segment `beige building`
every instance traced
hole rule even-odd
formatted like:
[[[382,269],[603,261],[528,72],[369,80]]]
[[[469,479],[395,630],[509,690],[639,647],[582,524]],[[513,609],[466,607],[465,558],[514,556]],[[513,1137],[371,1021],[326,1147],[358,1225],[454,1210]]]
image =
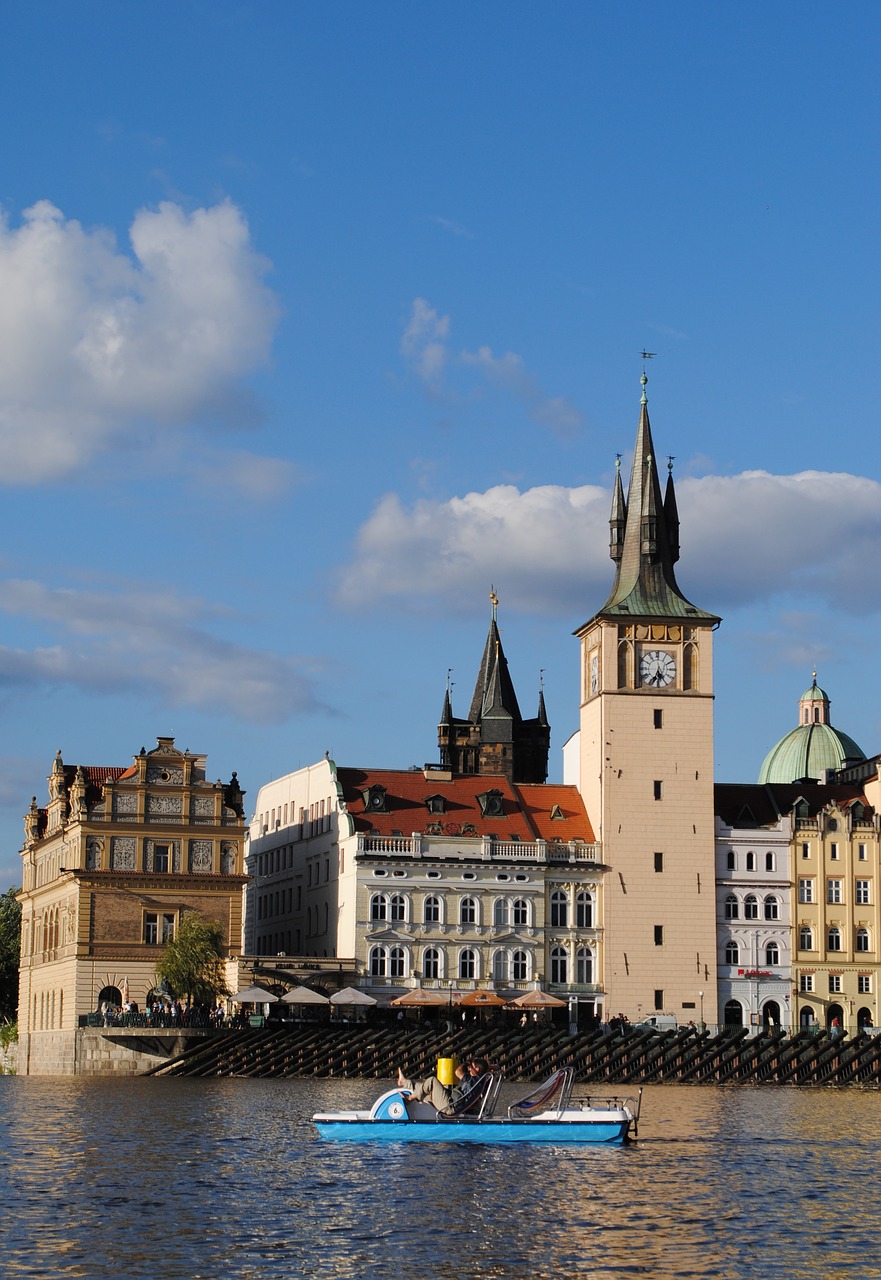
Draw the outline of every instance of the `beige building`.
[[[22,1074],[73,1070],[76,1031],[86,1017],[105,1005],[121,1006],[126,998],[142,1008],[156,982],[155,966],[164,942],[173,936],[183,912],[198,911],[220,926],[231,958],[241,946],[244,835],[243,798],[235,773],[227,785],[205,779],[206,757],[177,749],[172,738],[161,738],[150,753],[142,749],[130,767],[66,766],[59,751],[49,776],[49,803],[41,808],[34,797],[25,820],[26,839],[22,851],[22,932],[19,1013],[19,1070]]]
[[[678,588],[673,567],[679,558],[679,523],[671,474],[662,498],[642,376],[643,395],[629,490],[626,501],[619,469],[613,495],[610,554],[617,567],[615,581],[607,603],[576,632],[581,642],[581,717],[578,737],[567,746],[566,780],[576,777],[606,863],[604,981],[610,1006],[634,1021],[661,1010],[683,1020],[696,1019],[702,1002],[705,1021],[717,1023],[717,986],[715,896],[712,639],[720,618],[691,604]]]

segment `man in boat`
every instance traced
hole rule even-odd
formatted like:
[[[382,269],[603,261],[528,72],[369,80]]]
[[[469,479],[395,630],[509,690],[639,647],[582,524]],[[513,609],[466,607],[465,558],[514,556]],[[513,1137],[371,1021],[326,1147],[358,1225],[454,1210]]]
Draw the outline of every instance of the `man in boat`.
[[[472,1093],[481,1083],[488,1069],[488,1063],[482,1059],[469,1059],[466,1067],[458,1065],[455,1072],[460,1083],[452,1089],[451,1104],[457,1108],[466,1101]]]
[[[407,1079],[399,1068],[397,1081],[398,1087],[409,1092],[413,1100],[430,1103],[438,1111],[445,1111],[450,1105],[453,1091],[447,1086],[442,1083],[436,1075],[429,1077],[422,1081],[414,1081]]]

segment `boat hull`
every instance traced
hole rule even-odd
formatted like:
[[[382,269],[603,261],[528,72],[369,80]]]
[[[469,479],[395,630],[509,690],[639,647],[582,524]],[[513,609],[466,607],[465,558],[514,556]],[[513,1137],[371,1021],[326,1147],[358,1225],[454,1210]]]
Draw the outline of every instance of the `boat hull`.
[[[314,1122],[321,1138],[339,1141],[385,1143],[416,1142],[443,1142],[488,1144],[525,1142],[530,1143],[620,1145],[626,1140],[631,1120],[629,1116],[590,1120],[527,1120],[437,1121],[431,1122],[322,1117],[316,1116]]]

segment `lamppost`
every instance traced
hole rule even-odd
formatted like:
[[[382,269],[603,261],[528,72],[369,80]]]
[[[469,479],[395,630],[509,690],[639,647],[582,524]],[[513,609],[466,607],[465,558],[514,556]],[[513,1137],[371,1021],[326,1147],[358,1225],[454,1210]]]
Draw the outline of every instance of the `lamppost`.
[[[704,1021],[704,1007],[703,1003],[704,999],[704,992],[702,989],[699,993],[700,1003],[700,1019],[699,1028],[702,1034],[706,1029],[706,1025]]]

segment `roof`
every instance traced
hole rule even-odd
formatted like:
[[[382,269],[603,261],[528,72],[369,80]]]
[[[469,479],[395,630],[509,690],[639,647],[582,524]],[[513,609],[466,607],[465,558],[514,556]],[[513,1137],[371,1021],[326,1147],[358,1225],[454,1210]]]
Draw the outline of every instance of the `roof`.
[[[421,770],[390,770],[337,767],[337,775],[349,813],[357,830],[384,835],[423,833],[454,836],[466,834],[475,838],[491,835],[499,839],[532,842],[538,839],[560,842],[575,840],[594,843],[593,830],[577,788],[560,784],[513,784],[501,775],[454,775],[448,782],[431,773],[427,778]],[[501,816],[485,816],[478,797],[490,791],[501,793]],[[368,809],[364,793],[373,788],[383,788],[385,808],[381,810]],[[434,813],[429,806],[429,799],[438,796],[442,797],[442,810]],[[557,809],[561,816],[551,816]]]
[[[767,754],[760,770],[758,782],[787,783],[807,778],[824,779],[827,771],[840,769],[847,762],[865,760],[865,754],[852,738],[828,724],[808,723],[797,727],[784,736]]]
[[[857,803],[871,809],[864,792],[859,785],[838,783],[828,784],[811,781],[803,783],[716,784],[714,791],[715,814],[729,827],[769,827],[775,825],[781,816],[790,814],[798,801],[807,806],[807,816],[813,818],[830,804],[835,804],[841,809],[847,809]]]

